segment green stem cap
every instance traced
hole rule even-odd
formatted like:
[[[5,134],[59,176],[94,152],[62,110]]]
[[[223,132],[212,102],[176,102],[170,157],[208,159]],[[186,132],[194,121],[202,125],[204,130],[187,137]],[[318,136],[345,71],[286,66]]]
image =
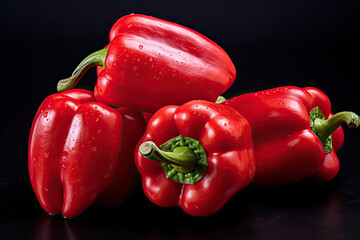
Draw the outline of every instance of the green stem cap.
[[[151,141],[144,142],[139,147],[139,152],[146,158],[151,160],[160,162],[165,174],[167,178],[183,184],[194,184],[202,178],[207,168],[207,155],[201,144],[197,140],[180,135],[172,139],[161,145],[161,149],[157,147],[155,143]]]
[[[59,81],[57,87],[57,91],[60,92],[73,88],[81,78],[86,71],[91,68],[95,66],[100,66],[104,67],[105,63],[105,59],[108,51],[108,47],[95,52],[91,54],[81,61],[72,74],[69,78],[63,79]]]
[[[326,120],[324,116],[317,106],[316,108],[312,109],[310,113],[310,117],[311,127],[312,130],[318,137],[323,144],[326,152],[327,153],[332,151],[332,143],[331,134],[338,128],[343,124],[346,124],[350,128],[356,128],[360,126],[360,119],[358,115],[352,112],[348,111],[339,112]]]

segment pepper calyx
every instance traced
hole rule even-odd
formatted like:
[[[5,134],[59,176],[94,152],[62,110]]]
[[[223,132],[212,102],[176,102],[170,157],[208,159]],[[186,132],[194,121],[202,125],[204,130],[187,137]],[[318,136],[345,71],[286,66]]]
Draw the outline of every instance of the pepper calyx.
[[[311,110],[309,115],[310,119],[310,124],[312,132],[318,137],[322,144],[324,148],[325,152],[325,154],[330,152],[333,150],[332,145],[332,139],[331,134],[327,137],[321,137],[321,131],[323,131],[323,127],[322,126],[326,121],[324,114],[323,114],[319,108],[320,107],[316,107]]]

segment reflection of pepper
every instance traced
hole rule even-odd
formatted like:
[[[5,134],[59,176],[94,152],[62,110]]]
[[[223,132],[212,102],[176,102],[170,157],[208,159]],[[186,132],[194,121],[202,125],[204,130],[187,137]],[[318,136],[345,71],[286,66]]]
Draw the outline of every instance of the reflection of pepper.
[[[253,183],[260,185],[268,185],[283,184],[298,181],[312,175],[320,180],[327,181],[335,177],[339,168],[339,163],[335,153],[341,146],[343,142],[343,132],[340,126],[344,122],[350,127],[356,127],[360,124],[358,116],[351,112],[341,112],[330,118],[330,102],[327,96],[319,90],[315,88],[282,87],[264,91],[246,94],[227,100],[223,104],[234,107],[243,116],[248,120],[251,126],[253,136],[256,166],[256,172]]]
[[[58,85],[58,91],[62,91],[73,87],[81,77],[90,67],[99,65],[105,68],[99,75],[95,90],[95,96],[98,101],[109,105],[130,107],[147,112],[154,112],[161,107],[170,104],[180,105],[193,99],[202,99],[210,101],[215,101],[219,95],[227,90],[233,82],[235,77],[235,67],[226,52],[213,42],[201,34],[180,25],[152,17],[135,14],[131,14],[121,18],[115,23],[110,32],[110,42],[109,47],[94,53],[85,58],[74,71],[71,77],[60,81]]]
[[[135,151],[135,161],[142,178],[143,188],[146,195],[153,203],[166,207],[179,205],[184,211],[192,215],[201,216],[213,214],[218,210],[237,192],[249,184],[253,177],[255,169],[250,124],[236,111],[229,107],[201,100],[193,100],[181,106],[166,106],[157,111],[150,119],[146,132],[138,144],[139,151]],[[156,146],[160,146],[161,150]]]
[[[115,207],[130,195],[134,189],[139,177],[133,159],[133,152],[138,140],[145,130],[145,122],[140,112],[122,108],[114,109],[100,103],[94,102],[94,96],[92,92],[85,90],[75,90],[75,89],[52,95],[45,99],[37,111],[32,125],[29,142],[28,157],[28,162],[30,178],[35,194],[44,210],[51,214],[61,213],[66,217],[75,217],[86,209],[95,201],[106,207]]]

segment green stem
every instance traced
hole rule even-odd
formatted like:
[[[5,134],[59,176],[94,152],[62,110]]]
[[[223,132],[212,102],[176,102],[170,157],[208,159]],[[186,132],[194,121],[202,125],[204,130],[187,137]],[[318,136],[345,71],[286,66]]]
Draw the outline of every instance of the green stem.
[[[183,173],[187,173],[191,172],[195,169],[197,160],[196,156],[190,148],[186,146],[181,146],[177,147],[171,152],[164,151],[159,149],[154,142],[148,141],[141,144],[139,148],[139,152],[145,157],[151,160],[158,161],[163,163],[170,164],[179,172]]]
[[[63,79],[59,81],[57,87],[57,91],[60,92],[73,88],[81,78],[86,71],[92,67],[97,66],[104,66],[105,62],[105,59],[108,51],[108,47],[95,52],[91,54],[81,61],[72,74],[69,78]]]
[[[222,96],[218,96],[217,101],[216,99],[215,103],[220,104],[226,101],[226,98]]]
[[[360,123],[360,119],[358,115],[352,112],[348,111],[343,111],[345,112],[340,112],[334,115],[330,118],[326,120],[324,119],[316,118],[313,125],[314,131],[319,138],[323,143],[326,142],[327,138],[341,125],[345,123],[350,128],[355,128],[359,127]]]

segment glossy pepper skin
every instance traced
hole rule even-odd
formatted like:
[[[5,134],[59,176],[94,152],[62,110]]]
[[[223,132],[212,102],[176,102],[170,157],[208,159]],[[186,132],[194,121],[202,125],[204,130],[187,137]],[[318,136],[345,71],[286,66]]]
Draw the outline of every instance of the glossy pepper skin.
[[[157,111],[151,118],[145,133],[139,142],[135,152],[135,159],[136,165],[142,177],[143,190],[148,198],[157,205],[165,207],[179,206],[190,215],[199,216],[206,216],[216,212],[237,192],[249,184],[254,176],[255,166],[251,132],[250,125],[239,113],[232,108],[210,102],[199,100],[193,100],[181,106],[166,106]],[[204,158],[207,159],[207,164],[203,164],[203,176],[188,184],[186,172],[183,176],[179,171],[167,171],[169,166],[158,159],[145,158],[147,152],[154,152],[164,154],[177,154],[183,150],[173,146],[183,146],[182,141],[187,146],[186,142],[197,142],[203,149]],[[197,166],[194,170],[188,169],[191,175],[197,171]],[[150,144],[152,144],[151,151],[147,151]],[[162,149],[155,150],[160,144]],[[185,168],[189,165],[178,165]],[[180,140],[184,137],[188,140]],[[175,144],[176,140],[181,139]],[[173,149],[169,150],[171,145]]]
[[[144,118],[146,123],[147,125],[147,123],[151,117],[152,115],[152,113],[144,112],[142,112]],[[97,75],[101,74],[100,73],[103,69],[103,68],[98,66],[96,69]]]
[[[140,112],[124,108],[114,109],[96,101],[92,92],[79,89],[73,89],[64,92],[51,95],[45,99],[39,108],[34,118],[30,134],[28,150],[28,165],[30,178],[33,189],[43,209],[50,214],[61,214],[67,218],[76,217],[89,207],[92,203],[97,202],[106,207],[116,207],[132,193],[139,179],[139,175],[133,161],[133,154],[135,146],[145,130],[145,122]]]
[[[110,105],[134,108],[144,112],[154,112],[161,107],[172,104],[179,105],[194,99],[201,99],[215,102],[218,96],[227,90],[234,81],[236,73],[235,68],[230,58],[224,50],[215,43],[198,32],[175,23],[149,16],[137,14],[130,14],[119,19],[112,27],[109,36],[109,43],[108,47],[92,54],[83,60],[75,70],[70,78],[59,81],[58,86],[58,91],[62,91],[73,87],[85,72],[92,66],[100,66],[104,68],[98,76],[97,83],[94,90],[97,101]]]
[[[235,108],[238,112],[248,120],[252,129],[256,166],[256,172],[253,183],[257,185],[274,185],[292,183],[303,179],[312,176],[322,181],[327,181],[335,177],[339,169],[339,161],[335,153],[341,146],[344,140],[343,130],[339,125],[346,121],[340,121],[333,125],[331,131],[320,125],[315,126],[317,133],[313,133],[310,114],[312,110],[318,108],[323,114],[325,119],[329,119],[332,115],[330,102],[327,96],[321,90],[314,88],[301,88],[288,86],[290,87],[282,87],[241,95],[225,101],[222,104]],[[348,127],[358,127],[359,120],[356,114],[351,113],[350,115],[355,119],[347,119]],[[327,139],[324,134],[322,142],[319,138],[318,133],[326,133],[332,136],[332,141]],[[336,115],[343,117],[343,113]],[[324,149],[323,143],[326,145]]]

